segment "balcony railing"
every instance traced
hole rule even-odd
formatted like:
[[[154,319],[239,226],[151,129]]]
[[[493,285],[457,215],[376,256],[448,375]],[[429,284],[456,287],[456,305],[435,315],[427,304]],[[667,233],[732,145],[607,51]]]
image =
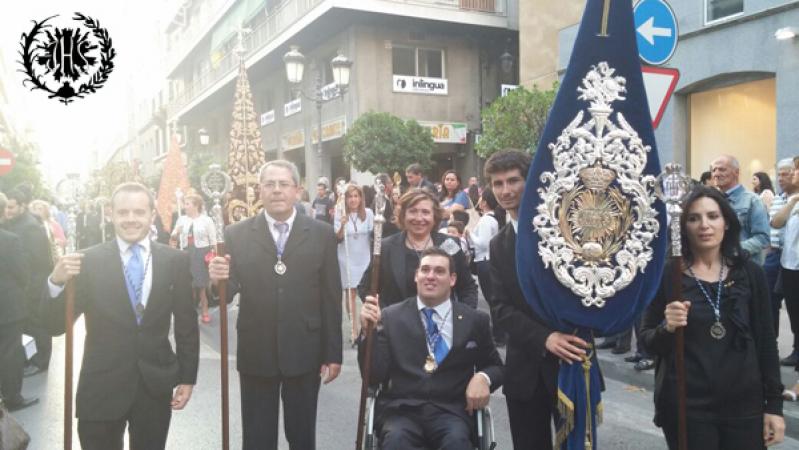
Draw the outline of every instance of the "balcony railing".
[[[259,51],[279,36],[294,23],[306,15],[325,0],[286,0],[271,13],[263,22],[244,38],[245,58]],[[209,69],[202,72],[190,82],[186,84],[183,91],[168,105],[168,113],[170,117],[204,92],[217,82],[237,68],[238,56],[231,50],[212,62]],[[408,3],[455,9],[462,9],[489,13],[495,15],[505,15],[505,6],[508,0],[382,0],[391,3]]]

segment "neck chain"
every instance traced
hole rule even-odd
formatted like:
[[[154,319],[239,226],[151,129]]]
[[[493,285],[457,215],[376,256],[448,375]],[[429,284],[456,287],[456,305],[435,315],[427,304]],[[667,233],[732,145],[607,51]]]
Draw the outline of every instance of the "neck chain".
[[[409,234],[406,237],[406,241],[407,243],[416,254],[420,257],[421,253],[426,249],[431,241],[432,237],[431,235],[428,235],[428,237],[424,244],[420,247],[422,248],[417,248],[412,241]]]
[[[710,334],[714,339],[721,340],[726,334],[726,330],[720,319],[720,307],[724,276],[725,267],[722,261],[719,275],[719,279],[717,289],[717,295],[715,301],[715,303],[705,288],[695,274],[690,266],[688,268],[689,273],[694,279],[707,301],[712,307],[715,318],[715,323],[710,328]]]

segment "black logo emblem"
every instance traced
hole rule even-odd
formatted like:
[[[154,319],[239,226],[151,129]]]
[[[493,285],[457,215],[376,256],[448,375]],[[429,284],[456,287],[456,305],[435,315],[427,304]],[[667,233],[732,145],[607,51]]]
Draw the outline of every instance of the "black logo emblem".
[[[33,21],[34,25],[28,34],[23,33],[21,40],[20,63],[24,68],[20,71],[28,75],[22,85],[30,85],[31,90],[43,90],[50,94],[48,98],[56,98],[64,104],[69,104],[76,98],[83,98],[87,94],[93,93],[104,85],[114,67],[113,60],[116,54],[107,30],[101,27],[97,20],[76,12],[72,20],[78,26],[58,28],[46,22],[58,16],[51,16],[39,22]]]

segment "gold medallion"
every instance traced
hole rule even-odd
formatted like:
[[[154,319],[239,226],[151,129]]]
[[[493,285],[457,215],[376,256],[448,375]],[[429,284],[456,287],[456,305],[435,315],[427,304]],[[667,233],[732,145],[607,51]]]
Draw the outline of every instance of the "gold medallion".
[[[435,372],[437,368],[437,364],[434,357],[432,355],[428,355],[425,362],[424,367],[425,372],[429,374],[431,374]]]

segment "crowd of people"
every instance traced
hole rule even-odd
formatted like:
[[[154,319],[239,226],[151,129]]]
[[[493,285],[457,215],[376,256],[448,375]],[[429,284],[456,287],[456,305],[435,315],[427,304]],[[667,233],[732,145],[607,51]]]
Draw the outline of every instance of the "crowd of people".
[[[518,213],[531,161],[527,153],[506,149],[487,159],[482,185],[473,175],[465,186],[458,171],[446,170],[435,184],[416,163],[405,169],[406,184],[397,186],[387,173],[376,175],[385,191],[377,193],[372,186],[320,177],[313,201],[302,188],[296,165],[283,159],[269,162],[260,170],[260,198],[265,211],[223,229],[226,257],[213,252],[220,237],[200,195],[188,193],[167,228],[156,214],[153,194],[144,186],[129,182],[118,187],[108,201],[83,204],[72,230],[58,207],[33,197],[25,184],[0,197],[0,357],[0,385],[5,406],[11,411],[34,405],[38,399],[22,396],[22,379],[48,369],[52,336],[64,333],[64,284],[76,279],[76,316],[86,315],[86,347],[77,394],[78,434],[84,449],[120,449],[126,425],[132,448],[164,448],[171,411],[184,408],[191,396],[198,365],[198,323],[210,324],[216,285],[226,279],[228,301],[238,301],[237,364],[241,386],[241,418],[244,449],[276,448],[279,410],[282,399],[286,439],[294,449],[314,449],[319,384],[332,382],[342,370],[342,320],[361,362],[372,359],[369,383],[381,386],[378,402],[378,434],[383,449],[468,449],[473,430],[467,413],[486,406],[491,391],[504,387],[514,449],[552,448],[551,425],[556,418],[558,364],[581,362],[592,345],[574,335],[553,329],[535,313],[523,296],[515,270]],[[799,382],[784,390],[778,364],[799,367],[799,158],[777,163],[777,190],[763,171],[753,175],[750,191],[740,183],[740,163],[730,155],[717,157],[682,205],[682,300],[669,301],[669,279],[665,276],[655,299],[633,328],[595,345],[620,354],[630,353],[634,334],[637,350],[626,358],[640,371],[655,369],[655,423],[663,428],[668,447],[676,449],[674,335],[676,328],[685,327],[688,431],[689,448],[757,449],[783,440],[782,402],[799,397]],[[794,335],[793,352],[779,360],[776,343],[783,298]],[[377,194],[387,199],[381,236],[375,236]],[[34,338],[36,353],[28,358],[20,342],[23,333]],[[365,344],[366,329],[376,329],[376,343],[367,359]],[[376,239],[381,241],[380,267],[371,254]],[[490,309],[490,316],[477,308],[480,291]],[[75,238],[79,252],[66,253],[66,241]],[[496,349],[506,345],[504,362]],[[125,385],[125,396],[111,395]]]

